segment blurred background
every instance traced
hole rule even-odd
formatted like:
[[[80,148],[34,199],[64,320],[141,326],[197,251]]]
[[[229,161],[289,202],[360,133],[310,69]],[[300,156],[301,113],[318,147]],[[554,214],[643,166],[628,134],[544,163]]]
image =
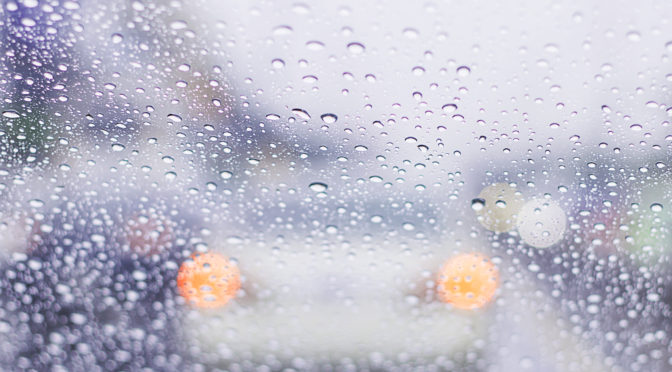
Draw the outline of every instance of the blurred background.
[[[0,370],[24,371],[335,371],[667,371],[672,369],[671,152],[672,25],[668,17],[672,4],[664,1],[525,1],[491,2],[425,1],[167,1],[7,0],[0,9]],[[446,298],[442,282],[455,277],[469,281],[484,273],[442,272],[445,263],[464,254],[480,253],[496,269],[495,292],[467,309]],[[223,306],[202,306],[181,283],[196,281],[199,270],[240,277],[240,287],[227,280]],[[188,268],[205,251],[228,258],[225,264],[207,263],[191,272]],[[195,291],[212,292],[210,279]]]

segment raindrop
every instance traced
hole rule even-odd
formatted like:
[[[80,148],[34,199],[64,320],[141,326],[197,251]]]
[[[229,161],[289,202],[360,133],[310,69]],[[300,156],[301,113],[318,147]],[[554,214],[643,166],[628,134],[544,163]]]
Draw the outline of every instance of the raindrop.
[[[628,40],[633,42],[637,42],[641,40],[641,35],[639,32],[635,31],[631,31],[626,34]]]
[[[402,32],[404,36],[405,37],[409,39],[415,39],[419,36],[419,32],[415,29],[411,28],[405,28]]]
[[[179,115],[173,114],[169,114],[168,113],[167,118],[173,122],[178,123],[182,121],[182,119]]]
[[[412,73],[416,76],[420,76],[424,74],[425,73],[425,69],[424,68],[420,66],[417,66],[412,69]]]
[[[456,69],[457,75],[461,77],[465,77],[469,75],[471,71],[469,67],[465,66],[461,66]]]
[[[324,123],[330,124],[335,123],[337,120],[338,119],[336,115],[331,113],[327,113],[320,116]]]
[[[292,108],[292,113],[298,117],[304,120],[308,120],[312,118],[311,117],[305,110],[298,108],[294,108],[293,110]]]
[[[113,43],[116,44],[121,43],[123,40],[123,35],[122,35],[118,33],[113,33],[111,37]]]
[[[170,28],[174,30],[178,30],[183,29],[187,27],[187,23],[186,22],[181,20],[177,20],[170,23]]]
[[[544,46],[544,50],[549,53],[557,53],[559,52],[559,48],[556,44],[550,43],[551,44],[547,44]]]
[[[43,206],[44,204],[44,202],[42,200],[38,199],[33,199],[29,201],[29,205],[33,208],[39,208]]]
[[[3,117],[14,119],[15,118],[19,118],[20,116],[18,112],[14,110],[6,110],[2,112]]]
[[[311,50],[312,51],[318,51],[324,49],[325,45],[322,42],[313,40],[314,41],[308,41],[306,44],[307,49]]]
[[[320,182],[314,182],[309,185],[309,187],[310,189],[315,192],[323,192],[327,190],[328,189],[328,185],[324,183]]]
[[[33,27],[36,25],[36,21],[30,18],[25,17],[27,18],[21,18],[21,24],[26,27]]]
[[[232,172],[228,171],[221,171],[219,174],[222,179],[228,179],[232,178],[233,174]]]
[[[663,208],[663,205],[658,203],[652,203],[650,207],[651,211],[658,213],[658,212],[662,212]]]
[[[295,13],[300,15],[304,15],[309,13],[310,12],[310,8],[307,4],[301,3],[297,3],[293,5],[292,10]]]
[[[485,200],[480,198],[476,198],[472,200],[471,205],[472,209],[475,211],[481,211],[485,206]]]
[[[445,112],[449,113],[453,112],[457,109],[457,105],[453,104],[446,104],[442,106],[442,110]]]
[[[308,84],[314,83],[318,81],[318,79],[316,76],[312,75],[307,75],[302,77],[302,81],[305,83],[310,83]]]
[[[284,25],[280,25],[282,26],[278,26],[273,29],[273,33],[278,36],[288,35],[292,33],[294,31],[293,30],[290,26]]]
[[[364,52],[365,51],[365,47],[363,44],[356,42],[352,42],[347,45],[348,50],[353,54],[360,54]]]
[[[134,1],[132,4],[133,9],[137,11],[143,11],[145,8],[144,4],[138,1]]]

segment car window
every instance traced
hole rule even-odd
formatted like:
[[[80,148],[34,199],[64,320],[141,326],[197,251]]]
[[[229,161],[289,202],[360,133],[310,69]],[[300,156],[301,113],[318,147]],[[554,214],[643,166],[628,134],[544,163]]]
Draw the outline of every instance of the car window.
[[[667,371],[672,369],[671,150],[672,25],[667,17],[672,5],[662,1],[627,2],[535,1],[492,2],[422,1],[144,1],[6,0],[0,14],[0,369],[23,371],[353,371],[358,370],[489,371]]]

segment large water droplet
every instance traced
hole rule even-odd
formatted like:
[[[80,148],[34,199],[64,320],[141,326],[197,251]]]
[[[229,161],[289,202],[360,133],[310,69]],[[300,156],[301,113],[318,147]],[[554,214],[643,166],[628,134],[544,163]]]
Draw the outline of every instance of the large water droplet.
[[[365,51],[365,47],[363,44],[356,42],[352,42],[347,45],[347,47],[350,53],[355,54],[360,54],[364,52]]]
[[[292,108],[292,113],[298,117],[304,120],[308,120],[312,118],[311,117],[309,114],[309,113],[302,109],[298,108],[294,108],[293,110]]]
[[[446,105],[442,106],[442,110],[445,112],[449,112],[447,113],[453,112],[457,109],[457,105],[453,104],[444,104]]]
[[[18,112],[14,110],[6,110],[2,112],[3,117],[14,119],[15,118],[19,118],[20,116]]]
[[[471,71],[469,67],[465,66],[459,66],[456,71],[458,76],[463,77],[465,77],[469,75]]]
[[[481,198],[476,198],[472,200],[471,205],[472,209],[475,211],[481,211],[485,206],[485,200]]]
[[[325,45],[322,42],[313,40],[314,41],[308,41],[306,44],[307,49],[311,50],[312,51],[318,51],[324,49]]]
[[[338,118],[337,117],[335,114],[327,113],[322,115],[321,114],[321,118],[325,123],[330,124],[331,124],[337,121]]]
[[[315,192],[323,192],[327,190],[328,189],[328,185],[324,183],[320,182],[314,182],[309,185],[309,187],[310,189]]]
[[[182,121],[182,119],[179,115],[173,114],[168,114],[167,117],[170,121],[177,123],[178,123]]]

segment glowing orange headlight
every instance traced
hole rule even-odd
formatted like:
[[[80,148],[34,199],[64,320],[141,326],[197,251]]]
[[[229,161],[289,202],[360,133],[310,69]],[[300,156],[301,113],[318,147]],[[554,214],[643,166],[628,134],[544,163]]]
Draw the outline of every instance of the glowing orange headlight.
[[[229,302],[235,295],[241,284],[239,268],[226,257],[217,253],[210,252],[194,254],[191,259],[184,262],[180,267],[177,278],[177,284],[179,293],[190,303],[201,308],[214,308],[222,306]]]
[[[442,301],[450,304],[457,308],[464,309],[475,309],[483,306],[493,298],[496,290],[498,288],[499,276],[498,270],[488,257],[479,253],[468,253],[458,255],[450,259],[444,264],[439,273],[437,280],[437,292],[439,297]]]

